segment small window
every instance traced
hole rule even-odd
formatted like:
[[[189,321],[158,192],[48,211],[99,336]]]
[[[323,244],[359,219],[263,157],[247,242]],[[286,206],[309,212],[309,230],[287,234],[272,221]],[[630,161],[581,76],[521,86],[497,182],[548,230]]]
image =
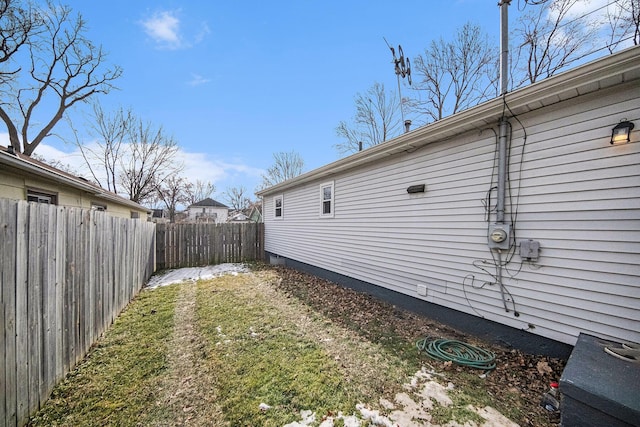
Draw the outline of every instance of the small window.
[[[281,195],[274,197],[274,217],[277,219],[281,219],[283,216],[283,197],[284,196]]]
[[[140,213],[135,211],[130,211],[131,216],[129,216],[133,219],[139,219],[140,217]]]
[[[101,211],[105,211],[107,210],[107,206],[106,205],[92,202],[91,204],[91,208],[92,210]]]
[[[27,189],[27,201],[32,202],[57,205],[57,194],[48,193],[36,190]]]
[[[320,215],[324,217],[334,217],[334,183],[332,182],[330,183],[325,183],[320,186],[320,197],[321,201],[320,210]]]

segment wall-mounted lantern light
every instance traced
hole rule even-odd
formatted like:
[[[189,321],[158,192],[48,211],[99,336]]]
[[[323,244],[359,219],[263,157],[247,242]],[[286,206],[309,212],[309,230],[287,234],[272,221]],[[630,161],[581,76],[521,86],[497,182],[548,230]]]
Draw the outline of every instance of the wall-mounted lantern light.
[[[630,142],[630,136],[631,132],[634,127],[634,123],[624,120],[619,123],[612,129],[612,133],[610,142],[613,146],[613,144],[622,144]]]

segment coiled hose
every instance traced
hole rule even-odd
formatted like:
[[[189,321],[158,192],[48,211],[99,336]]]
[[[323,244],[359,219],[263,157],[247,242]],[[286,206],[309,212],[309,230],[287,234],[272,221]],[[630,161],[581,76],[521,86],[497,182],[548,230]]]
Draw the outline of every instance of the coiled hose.
[[[495,358],[496,357],[494,353],[472,345],[457,340],[437,339],[432,339],[428,337],[416,342],[416,346],[420,351],[424,351],[431,357],[437,360],[444,361],[450,361],[459,365],[485,370],[491,370],[496,367]]]

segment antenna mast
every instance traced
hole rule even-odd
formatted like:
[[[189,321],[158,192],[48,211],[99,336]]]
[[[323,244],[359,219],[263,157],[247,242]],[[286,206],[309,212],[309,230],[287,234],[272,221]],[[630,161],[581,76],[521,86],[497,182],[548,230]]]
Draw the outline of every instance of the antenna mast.
[[[402,122],[405,126],[405,133],[409,130],[410,121],[405,121],[404,116],[403,103],[400,80],[402,78],[407,78],[409,86],[412,83],[410,62],[409,58],[405,58],[401,45],[398,45],[398,53],[399,57],[396,57],[395,49],[387,42],[386,38],[382,37],[391,51],[393,57],[394,69],[397,78],[398,90]]]

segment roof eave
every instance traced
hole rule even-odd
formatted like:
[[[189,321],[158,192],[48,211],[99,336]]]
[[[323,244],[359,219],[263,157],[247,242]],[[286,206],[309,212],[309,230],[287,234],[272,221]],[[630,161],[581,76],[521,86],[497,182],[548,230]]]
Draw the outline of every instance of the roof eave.
[[[35,164],[27,162],[12,154],[0,150],[0,164],[4,164],[40,177],[53,180],[59,183],[91,194],[97,197],[134,208],[150,212],[147,208],[137,203],[106,191],[90,184],[75,180],[51,170],[45,169]]]
[[[5,164],[26,172],[45,178],[52,179],[59,183],[97,195],[101,192],[101,190],[87,183],[87,184],[77,181],[65,176],[43,168],[37,165],[27,162],[26,162],[15,155],[0,150],[0,164]]]
[[[259,197],[280,192],[297,185],[329,177],[337,173],[373,162],[396,153],[410,150],[473,130],[485,128],[489,124],[496,123],[503,116],[505,101],[512,113],[517,115],[584,94],[629,81],[640,79],[640,45],[589,63],[509,93],[504,96],[493,99],[417,129],[375,146],[273,186],[256,192]]]

